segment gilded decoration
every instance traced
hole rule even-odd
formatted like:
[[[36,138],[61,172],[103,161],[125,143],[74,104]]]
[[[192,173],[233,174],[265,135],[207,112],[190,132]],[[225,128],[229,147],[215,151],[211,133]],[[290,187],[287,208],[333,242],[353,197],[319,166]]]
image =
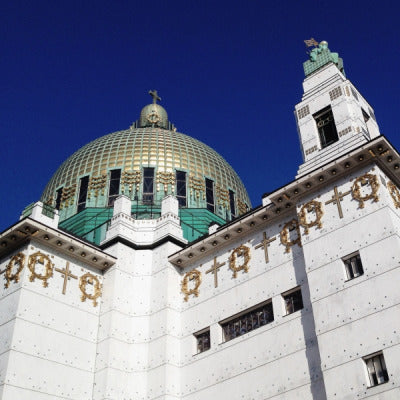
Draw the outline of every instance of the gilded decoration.
[[[99,193],[104,196],[105,186],[106,188],[107,175],[104,174],[99,176],[95,177],[94,176],[90,178],[90,181],[88,187],[88,199],[90,199],[91,191],[94,191],[94,197],[98,197]]]
[[[79,288],[82,293],[81,299],[82,303],[86,301],[86,299],[89,299],[93,301],[93,306],[96,307],[98,303],[97,304],[97,300],[101,295],[102,286],[100,283],[99,279],[94,275],[88,272],[86,273],[80,277],[79,282]],[[88,284],[93,285],[93,293],[89,293],[85,290]]]
[[[216,191],[217,199],[217,203],[222,206],[227,207],[229,203],[229,191],[225,189],[223,189],[220,185],[216,185]]]
[[[379,188],[379,184],[377,176],[372,174],[367,173],[356,179],[351,189],[352,193],[352,197],[359,202],[359,208],[364,208],[364,202],[371,199],[375,202],[379,201],[379,197],[377,193]],[[371,188],[371,193],[362,196],[361,191],[361,187],[368,184]]]
[[[48,279],[53,276],[53,264],[48,256],[39,251],[29,256],[28,267],[31,272],[29,279],[32,283],[36,278],[43,281],[43,287],[48,287]],[[36,270],[36,265],[41,263],[44,267],[44,274],[38,273]]]
[[[285,247],[285,252],[288,253],[290,252],[290,248],[296,244],[300,247],[302,247],[300,230],[298,220],[294,219],[285,224],[282,229],[280,233],[280,238],[281,242]],[[296,230],[297,236],[297,238],[293,240],[290,240],[290,231],[293,231],[291,230]]]
[[[168,192],[168,185],[172,185],[172,192],[174,192],[174,186],[175,178],[173,172],[164,172],[158,171],[160,172],[157,172],[156,180],[157,184],[157,191],[160,191],[160,186],[162,186],[165,194]]]
[[[69,187],[64,187],[62,191],[61,198],[61,203],[60,208],[67,207],[72,204],[76,191],[76,184],[74,184]]]
[[[134,186],[137,193],[138,189],[139,191],[139,187],[141,180],[141,171],[123,171],[121,175],[121,192],[124,193],[125,191],[125,185],[129,186],[128,187],[128,192],[131,193]]]
[[[299,223],[304,229],[304,233],[307,234],[309,233],[309,228],[316,226],[319,228],[322,228],[322,224],[321,220],[324,213],[322,209],[322,203],[314,200],[312,200],[303,205],[299,213]],[[315,219],[311,221],[307,221],[307,214],[313,212],[315,213]]]
[[[246,213],[247,211],[247,207],[246,203],[245,203],[239,199],[237,199],[239,213],[242,214]]]
[[[25,262],[25,255],[22,253],[18,253],[12,257],[6,268],[5,273],[5,280],[6,278],[5,288],[9,287],[11,281],[14,281],[16,283],[19,281],[21,272],[22,272]],[[14,266],[18,266],[15,272],[13,274]]]
[[[181,290],[183,294],[184,292],[184,301],[187,302],[190,295],[192,295],[192,294],[196,297],[198,297],[199,293],[199,287],[201,283],[202,279],[201,276],[201,272],[195,269],[186,273],[182,281],[181,286]],[[195,282],[194,287],[190,289],[188,288],[189,280],[191,281],[194,280]]]
[[[389,193],[392,198],[395,208],[400,208],[400,192],[396,185],[392,182],[390,180],[387,184],[387,186]]]
[[[194,194],[197,199],[201,198],[199,197],[201,196],[204,200],[204,195],[205,187],[204,189],[205,181],[201,179],[190,174],[189,179],[189,184],[190,192],[193,197]]]
[[[233,250],[233,251],[229,258],[229,267],[233,272],[233,278],[237,278],[237,273],[242,270],[247,273],[249,268],[249,262],[251,258],[250,252],[250,248],[244,245],[242,245]],[[242,265],[237,265],[237,257],[241,256],[245,257]]]

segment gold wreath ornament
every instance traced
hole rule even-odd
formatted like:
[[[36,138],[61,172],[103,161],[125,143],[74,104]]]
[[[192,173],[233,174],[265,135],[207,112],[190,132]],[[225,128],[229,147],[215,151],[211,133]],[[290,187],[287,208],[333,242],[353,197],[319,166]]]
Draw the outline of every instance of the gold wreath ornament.
[[[302,247],[301,239],[301,235],[298,220],[294,219],[285,224],[282,229],[280,233],[280,238],[281,242],[285,247],[285,252],[288,253],[290,252],[290,248],[296,244],[300,247]],[[297,233],[297,238],[293,240],[290,240],[289,235],[290,237],[289,231],[293,230],[294,229],[295,229]]]
[[[23,269],[25,262],[25,255],[22,253],[18,253],[12,257],[6,268],[5,275],[6,282],[5,284],[5,288],[9,287],[11,280],[18,284],[20,277],[20,275]],[[14,268],[17,264],[18,265],[17,270],[13,273]]]
[[[43,281],[43,287],[48,287],[48,279],[53,276],[53,268],[54,264],[53,264],[48,256],[39,251],[29,256],[28,267],[31,272],[29,279],[32,283],[36,278]],[[41,274],[36,271],[36,267],[37,263],[43,264],[44,266],[45,273]]]
[[[400,192],[396,185],[393,182],[389,181],[387,185],[388,190],[391,197],[395,206],[395,208],[400,208]]]
[[[377,194],[379,188],[379,184],[378,179],[376,175],[367,173],[363,175],[356,179],[351,189],[352,197],[359,202],[359,208],[364,208],[364,202],[371,199],[375,202],[379,201],[379,197]],[[361,185],[365,185],[368,184],[371,188],[371,193],[364,196],[361,195]]]
[[[201,272],[197,270],[193,270],[188,272],[187,272],[184,277],[181,284],[181,290],[183,294],[184,292],[184,301],[187,302],[190,295],[192,295],[192,294],[196,297],[198,297],[199,293],[199,287],[201,283],[202,279],[201,276]],[[189,280],[194,280],[195,284],[193,288],[189,289],[188,286]]]
[[[321,220],[324,213],[322,209],[322,203],[314,200],[312,200],[303,205],[299,213],[299,223],[304,229],[304,233],[307,234],[309,233],[309,228],[316,226],[319,228],[322,228],[322,224]],[[307,219],[307,214],[315,211],[315,220],[308,222]]]
[[[85,302],[87,298],[93,301],[93,306],[96,307],[98,303],[97,302],[97,298],[101,296],[102,285],[100,283],[99,279],[94,275],[88,272],[86,273],[80,277],[79,282],[79,288],[82,293],[81,300],[83,302]],[[93,285],[94,287],[93,293],[89,293],[85,290],[88,284]]]
[[[251,258],[250,252],[250,248],[244,245],[242,245],[233,250],[233,251],[229,258],[229,267],[233,272],[233,278],[236,278],[239,271],[244,270],[247,274],[249,267],[249,262]],[[237,257],[241,257],[239,256],[244,256],[244,261],[242,265],[237,265]]]

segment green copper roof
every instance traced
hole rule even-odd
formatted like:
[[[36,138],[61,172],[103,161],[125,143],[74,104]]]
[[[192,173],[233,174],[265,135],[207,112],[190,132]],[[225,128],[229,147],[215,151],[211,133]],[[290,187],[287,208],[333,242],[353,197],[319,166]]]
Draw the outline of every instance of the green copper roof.
[[[338,53],[333,53],[329,50],[327,41],[321,41],[319,45],[311,50],[309,60],[303,63],[303,65],[305,76],[308,76],[323,66],[329,63],[333,62],[344,75],[345,75],[342,58],[339,57]]]

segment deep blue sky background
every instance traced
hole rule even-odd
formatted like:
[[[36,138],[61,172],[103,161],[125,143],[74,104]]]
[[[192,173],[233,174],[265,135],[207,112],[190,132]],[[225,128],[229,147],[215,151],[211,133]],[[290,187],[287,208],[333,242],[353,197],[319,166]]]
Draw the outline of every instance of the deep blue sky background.
[[[382,132],[399,148],[400,76],[399,21],[394,1],[216,1],[156,1],[13,1],[2,4],[0,15],[1,46],[0,65],[1,79],[0,114],[1,143],[0,162],[2,177],[0,196],[0,230],[16,222],[23,208],[39,198],[47,182],[60,164],[77,149],[99,136],[126,128],[138,118],[141,108],[152,100],[147,93],[149,89],[157,89],[171,120],[180,131],[203,141],[221,154],[239,174],[248,190],[253,206],[260,204],[262,195],[294,179],[301,157],[293,110],[302,97],[303,63],[307,57],[303,40],[312,36],[319,40],[328,40],[331,51],[337,51],[343,59],[347,76],[373,106]]]

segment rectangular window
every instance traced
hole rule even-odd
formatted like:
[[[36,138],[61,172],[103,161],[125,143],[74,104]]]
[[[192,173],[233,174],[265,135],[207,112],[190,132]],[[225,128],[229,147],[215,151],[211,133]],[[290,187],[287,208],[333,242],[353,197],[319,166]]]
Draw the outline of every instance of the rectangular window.
[[[62,197],[63,187],[59,188],[56,192],[56,196],[55,209],[60,210],[61,201]]]
[[[267,324],[274,320],[272,301],[269,300],[251,309],[245,311],[229,319],[230,320],[219,322],[223,330],[224,342],[228,341]]]
[[[313,115],[316,122],[319,135],[320,139],[321,147],[324,148],[330,145],[335,142],[339,139],[332,111],[330,105],[319,112]]]
[[[361,259],[359,253],[346,257],[343,261],[345,268],[346,272],[347,280],[350,280],[362,275],[364,273],[362,264]]]
[[[179,204],[180,207],[186,207],[187,205],[186,184],[186,172],[182,171],[176,171],[176,194]]]
[[[194,334],[196,341],[196,354],[198,354],[210,349],[210,330],[208,329]]]
[[[143,168],[143,203],[148,204],[153,204],[154,196],[154,168]]]
[[[363,117],[365,123],[367,123],[370,118],[370,117],[367,113],[363,108],[361,108]]]
[[[206,188],[206,195],[207,209],[212,212],[214,213],[215,212],[214,193],[214,182],[211,180],[207,178],[205,178]]]
[[[379,385],[389,381],[389,377],[387,372],[386,365],[384,359],[383,353],[380,353],[369,356],[363,358],[366,366],[369,379],[369,385],[370,387]]]
[[[286,314],[287,315],[291,314],[303,308],[303,302],[302,298],[301,289],[300,288],[296,288],[296,289],[290,291],[283,294],[282,295],[284,302]]]
[[[230,207],[231,219],[235,218],[236,214],[235,199],[235,195],[233,191],[231,190],[229,190],[229,195]]]
[[[119,195],[120,183],[121,173],[121,169],[117,169],[115,170],[111,170],[110,173],[109,189],[108,200],[108,206],[113,206],[115,200],[118,196]]]
[[[88,188],[89,180],[89,176],[85,176],[80,179],[79,191],[77,208],[77,212],[79,212],[85,209],[86,207],[86,203]]]

